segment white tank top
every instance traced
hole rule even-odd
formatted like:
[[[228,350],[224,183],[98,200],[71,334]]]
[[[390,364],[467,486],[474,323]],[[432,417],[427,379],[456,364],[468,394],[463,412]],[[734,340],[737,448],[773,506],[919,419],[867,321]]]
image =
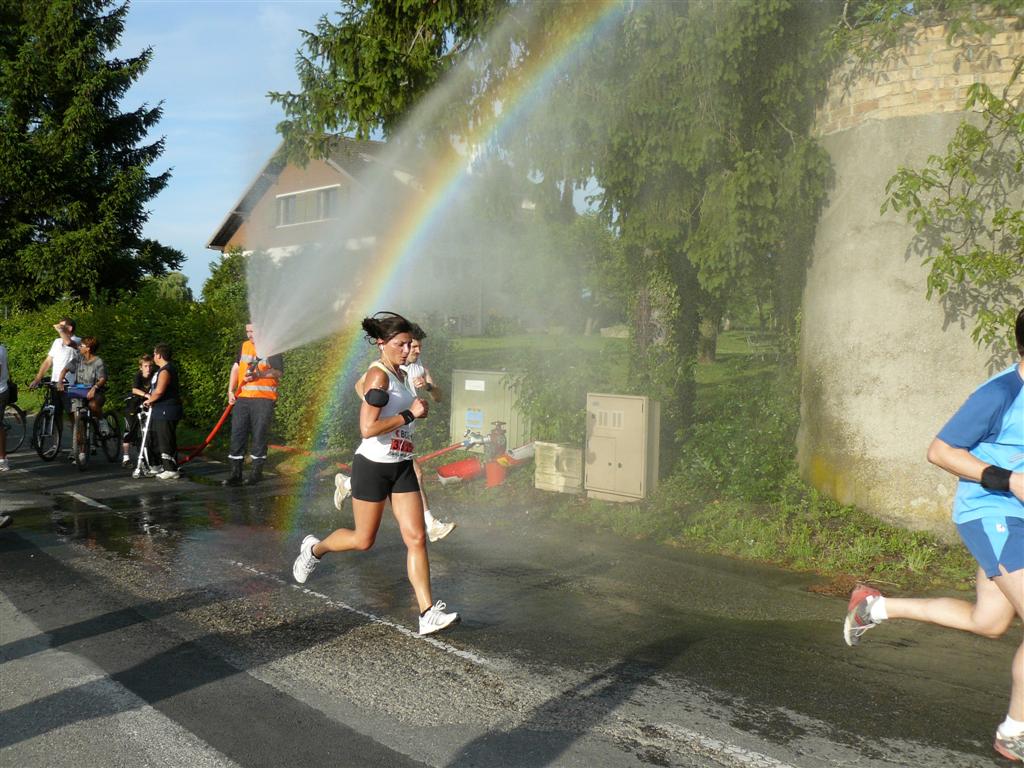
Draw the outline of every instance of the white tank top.
[[[382,463],[395,463],[410,459],[414,454],[412,435],[415,422],[395,428],[397,429],[376,436],[362,439],[356,453],[372,461]],[[370,365],[384,371],[388,377],[388,402],[381,408],[379,418],[384,419],[398,414],[402,411],[410,408],[416,396],[407,380],[401,381],[381,363],[375,361]]]

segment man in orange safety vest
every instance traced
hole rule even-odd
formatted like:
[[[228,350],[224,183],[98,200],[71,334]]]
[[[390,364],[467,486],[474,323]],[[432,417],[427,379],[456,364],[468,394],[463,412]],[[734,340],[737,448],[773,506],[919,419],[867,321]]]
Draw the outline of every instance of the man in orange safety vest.
[[[222,484],[231,486],[255,484],[262,479],[262,468],[267,456],[269,433],[278,392],[278,385],[283,372],[283,361],[281,355],[271,355],[265,359],[258,357],[254,337],[253,323],[247,323],[245,327],[247,339],[243,343],[231,370],[227,392],[228,402],[233,404],[230,445],[228,457],[231,465],[231,475]],[[251,435],[250,455],[252,463],[250,476],[243,481],[242,477],[246,445]]]

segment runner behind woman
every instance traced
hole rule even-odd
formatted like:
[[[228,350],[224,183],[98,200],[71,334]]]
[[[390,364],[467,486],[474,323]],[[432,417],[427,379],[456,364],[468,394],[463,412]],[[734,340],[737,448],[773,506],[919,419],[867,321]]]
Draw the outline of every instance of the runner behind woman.
[[[311,534],[305,537],[293,566],[293,575],[297,582],[304,583],[326,552],[363,551],[372,548],[381,522],[385,503],[389,498],[407,550],[407,572],[419,606],[419,634],[424,635],[444,629],[460,620],[457,613],[445,611],[445,603],[432,597],[422,502],[412,459],[414,452],[412,436],[415,419],[426,417],[428,409],[426,401],[418,398],[399,367],[407,361],[412,340],[412,324],[401,316],[391,313],[379,313],[363,320],[362,326],[369,342],[378,345],[381,359],[372,363],[365,375],[365,393],[360,409],[360,431],[362,439],[353,462],[352,488],[355,529],[337,529],[321,541]]]

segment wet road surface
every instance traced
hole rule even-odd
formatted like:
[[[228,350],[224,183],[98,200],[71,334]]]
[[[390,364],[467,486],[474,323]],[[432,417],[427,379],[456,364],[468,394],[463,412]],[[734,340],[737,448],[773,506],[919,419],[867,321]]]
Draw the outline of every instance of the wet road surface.
[[[0,533],[0,765],[429,766],[1007,766],[991,750],[991,734],[1005,712],[1009,666],[1020,629],[998,642],[904,622],[877,628],[853,651],[840,638],[844,601],[807,592],[811,578],[622,539],[529,514],[529,509],[495,510],[482,487],[476,499],[444,512],[460,525],[448,539],[430,546],[434,594],[465,617],[457,629],[425,639],[414,636],[415,602],[405,577],[404,552],[394,521],[387,515],[374,550],[326,558],[303,588],[292,583],[290,569],[301,537],[351,523],[351,509],[333,510],[331,479],[272,478],[261,486],[227,491],[215,483],[226,471],[214,462],[195,463],[181,482],[135,479],[102,459],[83,473],[61,461],[46,464],[22,451],[12,457],[13,471],[0,476],[0,511],[16,514],[16,524]]]

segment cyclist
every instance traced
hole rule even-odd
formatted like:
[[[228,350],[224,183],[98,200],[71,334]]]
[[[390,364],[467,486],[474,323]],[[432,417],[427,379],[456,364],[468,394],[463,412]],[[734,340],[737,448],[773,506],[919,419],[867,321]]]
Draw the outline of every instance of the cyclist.
[[[59,378],[59,374],[76,354],[81,338],[74,335],[75,325],[74,321],[68,317],[64,317],[52,327],[58,334],[58,338],[53,341],[47,354],[41,364],[36,376],[30,384],[30,390],[38,387],[47,372],[51,372],[51,378],[55,380]],[[63,414],[64,404],[61,397],[54,397],[55,419],[60,420]],[[65,384],[75,384],[74,373],[68,373],[65,378]]]
[[[107,379],[107,375],[104,361],[95,354],[99,348],[99,341],[94,337],[86,337],[79,343],[79,354],[65,365],[58,377],[58,390],[62,391],[66,388],[63,383],[70,372],[75,378],[74,390],[70,393],[72,397],[78,396],[86,399],[90,411],[98,420],[102,415]]]
[[[77,354],[59,373],[57,387],[59,391],[68,391],[68,398],[83,398],[87,407],[99,426],[100,434],[107,429],[106,424],[102,417],[107,377],[104,361],[95,354],[99,347],[99,341],[94,337],[89,336],[81,340]],[[67,388],[64,383],[65,378],[69,372],[74,374],[76,383]]]
[[[8,400],[8,388],[7,384],[9,377],[9,371],[6,347],[0,343],[0,417],[4,413]],[[6,430],[4,429],[2,420],[0,420],[0,472],[9,471],[9,465],[6,455]],[[7,517],[9,521],[9,515],[0,515],[0,527],[5,527],[2,518]]]
[[[126,428],[122,438],[122,447],[123,451],[122,466],[127,467],[131,465],[130,450],[131,443],[141,437],[138,413],[141,406],[145,399],[149,395],[151,380],[153,373],[153,359],[151,354],[144,354],[139,359],[139,368],[135,375],[131,393],[126,405]]]

